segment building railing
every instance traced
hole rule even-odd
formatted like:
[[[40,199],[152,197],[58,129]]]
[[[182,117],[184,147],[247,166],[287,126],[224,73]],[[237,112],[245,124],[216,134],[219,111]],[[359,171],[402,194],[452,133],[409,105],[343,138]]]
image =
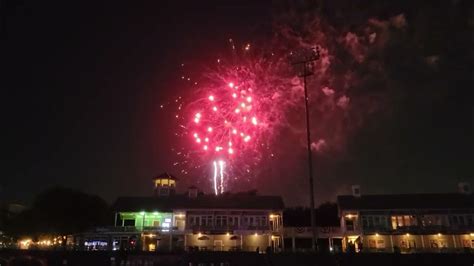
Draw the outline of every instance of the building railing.
[[[361,230],[365,233],[380,233],[403,234],[408,233],[421,234],[426,234],[449,233],[468,233],[474,230],[474,226],[454,226],[438,225],[434,225],[424,226],[418,225],[416,226],[400,226],[394,229],[390,226],[383,226],[364,228]]]
[[[178,227],[174,227],[146,226],[107,226],[105,227],[99,227],[95,228],[96,233],[97,232],[112,232],[116,233],[125,232],[161,232],[178,231]]]
[[[388,247],[382,248],[366,248],[364,247],[362,251],[362,252],[375,253],[387,253],[398,252],[406,254],[407,253],[462,253],[471,252],[471,248],[467,247],[467,248],[463,247],[453,248],[432,248],[428,247],[422,248],[423,247],[411,248]]]
[[[227,226],[219,225],[192,225],[186,227],[187,230],[200,231],[212,230],[233,231],[237,230],[258,231],[274,231],[270,226],[270,225],[261,226],[243,225],[225,225]],[[279,230],[274,230],[277,231]]]
[[[358,226],[353,226],[355,227],[347,227],[343,228],[345,229],[345,232],[354,234],[358,234],[362,232],[362,228]]]

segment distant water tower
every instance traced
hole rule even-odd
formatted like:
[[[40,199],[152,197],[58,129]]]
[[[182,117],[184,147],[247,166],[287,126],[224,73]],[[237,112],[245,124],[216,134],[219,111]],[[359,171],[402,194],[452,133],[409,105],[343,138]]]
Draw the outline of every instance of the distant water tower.
[[[175,194],[176,182],[177,178],[176,177],[165,172],[165,173],[159,175],[153,178],[154,188],[154,194],[157,196],[168,196],[174,194]]]

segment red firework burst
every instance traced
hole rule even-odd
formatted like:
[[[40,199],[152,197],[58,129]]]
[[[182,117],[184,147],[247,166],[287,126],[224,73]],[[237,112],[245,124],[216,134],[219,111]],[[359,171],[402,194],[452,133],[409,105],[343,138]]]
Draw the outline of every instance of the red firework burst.
[[[247,82],[228,81],[207,91],[208,95],[195,103],[194,112],[190,118],[190,125],[188,128],[192,138],[202,157],[208,158],[209,160],[214,161],[214,189],[216,193],[224,191],[223,169],[226,162],[231,164],[236,158],[240,158],[254,148],[253,143],[254,139],[258,139],[262,126],[258,112],[258,100]],[[220,182],[215,181],[219,174]]]

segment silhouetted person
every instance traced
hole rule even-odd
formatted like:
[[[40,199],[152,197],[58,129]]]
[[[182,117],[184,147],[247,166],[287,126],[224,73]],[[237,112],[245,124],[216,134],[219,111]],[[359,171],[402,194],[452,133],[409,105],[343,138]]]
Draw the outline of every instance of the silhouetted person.
[[[359,239],[358,238],[357,245],[360,253],[361,252],[363,251],[363,242]]]
[[[347,253],[355,253],[355,244],[351,241],[349,241],[347,248]]]

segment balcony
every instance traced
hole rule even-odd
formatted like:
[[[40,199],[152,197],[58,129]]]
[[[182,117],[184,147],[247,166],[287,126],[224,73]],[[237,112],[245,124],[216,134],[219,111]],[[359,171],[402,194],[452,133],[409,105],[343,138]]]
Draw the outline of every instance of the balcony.
[[[269,225],[263,226],[256,226],[246,225],[234,226],[226,225],[228,226],[216,225],[196,225],[192,226],[186,227],[186,230],[190,230],[194,232],[204,232],[208,231],[215,232],[221,232],[226,233],[224,232],[243,231],[273,231]]]
[[[426,234],[449,233],[464,233],[471,232],[472,228],[473,227],[460,227],[456,226],[438,225],[431,225],[423,226],[419,225],[417,226],[404,226],[398,227],[392,232],[401,233],[405,233]]]
[[[179,231],[177,227],[167,227],[145,226],[143,227],[139,226],[110,226],[106,227],[99,227],[95,229],[96,232],[111,233],[134,233],[148,232],[153,233],[168,232],[172,232]]]
[[[366,234],[384,233],[388,233],[393,231],[392,228],[390,228],[386,226],[376,226],[374,227],[366,227],[362,228],[362,231]]]

